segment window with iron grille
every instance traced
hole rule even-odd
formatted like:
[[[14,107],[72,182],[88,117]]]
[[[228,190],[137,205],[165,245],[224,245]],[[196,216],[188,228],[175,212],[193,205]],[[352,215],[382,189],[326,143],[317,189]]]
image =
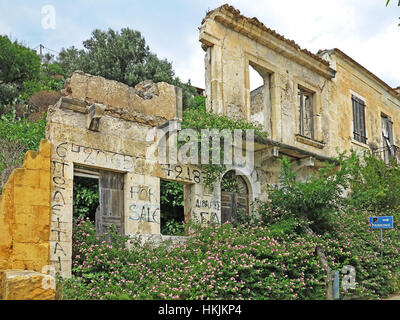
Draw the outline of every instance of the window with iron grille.
[[[353,120],[353,132],[354,138],[355,140],[365,144],[367,143],[366,131],[365,120],[365,105],[364,101],[357,97],[353,95],[352,94],[352,98]]]
[[[312,139],[314,139],[314,126],[313,115],[314,117],[313,110],[313,93],[308,92],[301,89],[299,89],[298,95],[299,117],[299,135]]]

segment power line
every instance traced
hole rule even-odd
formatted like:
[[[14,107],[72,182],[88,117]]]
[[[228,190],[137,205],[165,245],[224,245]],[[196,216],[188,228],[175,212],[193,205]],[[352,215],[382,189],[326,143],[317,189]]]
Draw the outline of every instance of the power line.
[[[60,52],[57,51],[46,47],[44,45],[43,48],[44,48],[55,53],[59,54]]]

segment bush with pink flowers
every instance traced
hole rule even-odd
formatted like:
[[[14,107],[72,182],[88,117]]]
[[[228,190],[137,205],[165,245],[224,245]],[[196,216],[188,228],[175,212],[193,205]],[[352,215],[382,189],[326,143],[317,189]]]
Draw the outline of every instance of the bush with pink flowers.
[[[157,247],[143,246],[110,230],[109,242],[96,235],[94,225],[88,220],[77,219],[74,227],[73,252],[73,277],[58,282],[65,299],[325,299],[328,278],[316,249],[323,247],[330,269],[341,272],[344,266],[352,266],[355,271],[355,286],[352,290],[340,285],[340,298],[350,298],[359,297],[367,299],[381,298],[399,290],[400,262],[400,235],[396,228],[400,215],[396,198],[400,191],[400,166],[394,165],[389,168],[378,159],[368,156],[362,163],[353,155],[346,159],[338,159],[341,166],[338,170],[331,165],[305,182],[297,181],[290,170],[290,163],[284,161],[281,188],[270,192],[270,202],[258,204],[253,219],[240,219],[235,223],[227,223],[222,225],[192,226],[194,232],[183,244],[171,246],[166,243]],[[368,217],[379,215],[394,215],[395,229],[385,231],[382,245],[379,231],[370,229]],[[351,192],[349,198],[342,198],[342,190],[347,186]]]

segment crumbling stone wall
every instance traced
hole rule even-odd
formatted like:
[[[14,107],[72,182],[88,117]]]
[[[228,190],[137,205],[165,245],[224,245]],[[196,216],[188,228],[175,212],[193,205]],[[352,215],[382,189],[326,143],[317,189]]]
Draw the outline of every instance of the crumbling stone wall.
[[[121,173],[124,178],[123,202],[124,210],[124,223],[123,228],[126,235],[160,235],[160,179],[172,180],[184,183],[185,193],[185,219],[197,218],[205,222],[211,219],[218,219],[220,212],[210,207],[204,208],[200,206],[196,207],[196,203],[203,203],[199,199],[211,202],[216,196],[204,189],[201,170],[192,166],[178,163],[163,163],[159,161],[159,128],[169,127],[169,122],[179,123],[182,116],[182,104],[181,89],[165,83],[154,83],[148,80],[133,88],[120,83],[80,72],[75,72],[67,81],[63,96],[55,106],[49,108],[47,122],[46,135],[52,145],[51,156],[51,195],[52,209],[50,245],[50,261],[62,275],[67,277],[71,275],[73,194],[74,169],[76,165]],[[170,131],[169,138],[176,136]]]
[[[25,269],[41,272],[44,266],[49,265],[50,237],[50,217],[51,213],[50,188],[50,143],[42,139],[39,152],[33,151],[28,151],[25,156],[22,168],[15,169],[4,186],[2,194],[0,198],[0,284],[2,272],[8,269]]]

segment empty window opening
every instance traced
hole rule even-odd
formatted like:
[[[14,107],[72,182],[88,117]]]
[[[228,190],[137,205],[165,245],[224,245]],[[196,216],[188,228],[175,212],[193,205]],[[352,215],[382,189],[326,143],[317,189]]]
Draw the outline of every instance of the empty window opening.
[[[73,196],[73,211],[74,217],[88,218],[95,226],[96,234],[107,234],[111,225],[120,234],[124,234],[124,175],[121,173],[90,168],[79,166],[74,166]],[[107,236],[106,241],[111,240]]]
[[[270,84],[271,74],[265,70],[258,66],[254,64],[249,64],[249,73],[250,103],[250,107],[251,121],[258,123],[264,127],[268,131],[270,131],[271,125],[271,109],[270,88]]]
[[[96,211],[99,206],[99,176],[98,171],[89,170],[85,168],[81,167],[74,167],[73,194],[73,216],[76,218],[87,218],[95,224]]]
[[[179,182],[174,181],[160,180],[160,200],[161,230],[161,234],[164,235],[182,236],[185,234],[185,230],[184,199],[184,184]]]
[[[299,134],[310,139],[314,139],[314,121],[313,102],[313,98],[314,94],[299,87],[298,94],[298,100],[299,130]]]

